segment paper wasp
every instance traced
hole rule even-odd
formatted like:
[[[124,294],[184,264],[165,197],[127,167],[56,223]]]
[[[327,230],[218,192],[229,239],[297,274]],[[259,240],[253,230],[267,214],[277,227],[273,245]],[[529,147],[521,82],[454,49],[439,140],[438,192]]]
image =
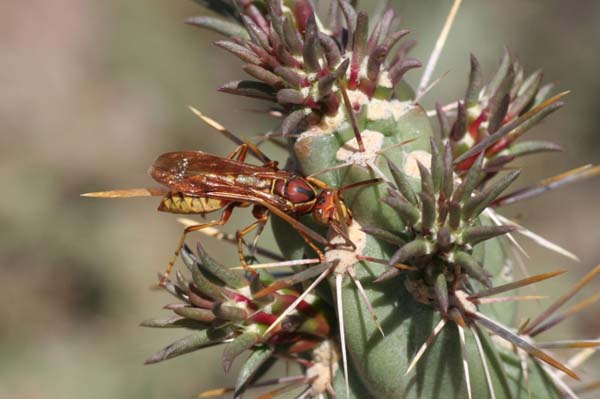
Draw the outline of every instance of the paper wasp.
[[[317,223],[331,227],[344,238],[348,246],[354,246],[345,233],[345,226],[351,222],[351,215],[342,198],[342,192],[348,189],[379,182],[378,178],[355,183],[337,190],[327,187],[325,183],[311,177],[305,178],[292,171],[278,169],[277,162],[271,161],[255,146],[248,142],[237,147],[226,159],[199,151],[189,151],[171,152],[160,155],[149,169],[150,175],[168,189],[135,189],[110,191],[85,194],[85,196],[109,198],[163,195],[158,211],[180,214],[206,214],[223,209],[220,219],[205,223],[185,227],[174,254],[163,275],[162,282],[168,276],[182,248],[188,233],[227,223],[234,208],[254,205],[252,213],[257,220],[237,233],[238,253],[243,266],[249,270],[243,251],[243,237],[258,227],[264,226],[270,213],[277,215],[292,226],[318,255],[320,260],[324,261],[324,254],[315,243],[328,247],[334,247],[327,240],[300,222],[297,217],[311,212]],[[249,149],[264,163],[261,167],[244,162]]]

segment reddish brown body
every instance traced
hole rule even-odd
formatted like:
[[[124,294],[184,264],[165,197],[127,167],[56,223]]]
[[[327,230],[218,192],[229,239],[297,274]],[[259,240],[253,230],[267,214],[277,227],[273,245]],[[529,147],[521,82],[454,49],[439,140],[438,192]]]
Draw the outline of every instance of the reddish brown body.
[[[303,178],[289,171],[276,169],[276,166],[256,166],[236,160],[218,157],[200,151],[190,152],[174,152],[163,154],[155,161],[150,170],[150,174],[155,180],[169,188],[171,192],[161,203],[158,210],[175,213],[195,213],[202,214],[221,209],[230,204],[235,203],[239,206],[253,204],[261,206],[266,204],[276,208],[287,214],[301,214],[309,212],[315,205],[317,193],[313,187]]]

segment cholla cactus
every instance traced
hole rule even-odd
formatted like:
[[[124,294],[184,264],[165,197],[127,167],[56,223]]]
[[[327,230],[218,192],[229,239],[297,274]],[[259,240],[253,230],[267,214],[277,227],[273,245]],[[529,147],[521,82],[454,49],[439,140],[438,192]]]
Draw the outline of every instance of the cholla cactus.
[[[510,161],[525,154],[561,149],[546,141],[517,141],[524,133],[561,106],[564,92],[549,98],[550,86],[541,86],[542,74],[536,71],[525,79],[522,67],[506,53],[494,78],[485,86],[478,62],[473,56],[465,100],[426,112],[419,104],[450,26],[451,14],[416,95],[403,80],[404,73],[422,64],[406,55],[414,43],[403,39],[409,31],[397,28],[396,12],[384,7],[372,18],[346,0],[330,0],[326,24],[308,0],[199,0],[222,17],[194,16],[188,23],[217,31],[226,37],[216,44],[245,61],[243,70],[256,80],[242,80],[225,84],[220,91],[269,101],[282,121],[268,139],[285,141],[290,154],[287,166],[305,177],[317,177],[333,190],[351,186],[332,201],[333,218],[339,222],[329,230],[317,227],[311,216],[290,215],[329,237],[323,263],[302,259],[313,254],[288,221],[272,218],[284,265],[294,265],[287,277],[274,280],[267,275],[243,274],[222,267],[199,246],[197,257],[185,248],[181,258],[192,274],[192,282],[178,274],[176,283],[166,281],[163,287],[184,303],[166,306],[178,315],[171,319],[146,321],[143,325],[153,327],[182,327],[194,330],[194,334],[172,344],[149,359],[149,364],[215,344],[225,344],[223,359],[226,371],[235,357],[248,350],[250,354],[233,392],[239,398],[247,388],[261,385],[260,376],[277,356],[296,360],[306,371],[300,376],[275,382],[291,382],[260,398],[269,398],[296,387],[302,391],[297,398],[543,398],[576,397],[565,378],[577,380],[578,361],[560,362],[548,349],[595,347],[600,341],[587,339],[537,344],[534,337],[597,300],[589,297],[558,316],[553,314],[600,271],[599,266],[533,321],[513,326],[518,301],[540,298],[530,295],[496,296],[562,274],[560,270],[514,281],[509,251],[519,247],[511,233],[522,233],[549,247],[558,247],[500,215],[496,209],[573,181],[598,174],[600,168],[584,167],[503,196],[520,172],[503,170]],[[437,114],[441,133],[437,138],[429,118]],[[227,394],[227,389],[206,392],[205,397]],[[376,178],[379,184],[356,186]]]
[[[144,321],[141,326],[157,328],[181,327],[193,330],[192,334],[172,343],[146,360],[146,364],[155,363],[217,344],[226,344],[223,354],[223,369],[228,372],[234,359],[247,350],[250,354],[239,375],[234,391],[235,396],[241,395],[262,367],[272,361],[274,356],[293,358],[307,366],[307,390],[316,394],[334,390],[331,386],[335,370],[331,369],[331,378],[321,377],[327,382],[319,389],[311,378],[312,363],[319,364],[325,356],[324,352],[333,353],[331,357],[336,358],[337,349],[330,340],[330,311],[327,304],[316,296],[307,296],[298,305],[296,314],[288,316],[268,337],[264,334],[269,325],[298,298],[299,293],[291,289],[280,289],[266,295],[259,294],[265,287],[265,282],[272,283],[272,276],[252,274],[247,279],[241,272],[228,269],[209,256],[199,244],[196,256],[185,246],[181,254],[182,260],[191,273],[192,280],[188,281],[181,272],[177,272],[177,282],[163,281],[163,288],[183,302],[164,306],[176,315],[166,319],[153,319]],[[308,358],[304,359],[299,356],[308,354]]]

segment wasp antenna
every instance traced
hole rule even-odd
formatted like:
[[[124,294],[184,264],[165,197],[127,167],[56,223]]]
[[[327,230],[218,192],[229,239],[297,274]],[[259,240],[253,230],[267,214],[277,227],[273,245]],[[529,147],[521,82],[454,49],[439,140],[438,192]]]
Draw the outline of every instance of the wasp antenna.
[[[363,186],[373,185],[382,183],[384,180],[380,178],[374,178],[372,179],[364,180],[341,187],[338,191],[341,192],[351,189]]]
[[[346,87],[346,82],[340,79],[339,82],[339,88],[342,94],[343,99],[346,111],[350,119],[350,122],[352,126],[357,143],[360,152],[364,152],[366,151],[356,117],[352,104],[349,99]]]
[[[169,191],[165,189],[159,188],[136,188],[132,189],[126,189],[105,191],[97,192],[93,192],[81,194],[82,197],[103,198],[130,198],[137,197],[158,196],[162,196],[167,195]]]

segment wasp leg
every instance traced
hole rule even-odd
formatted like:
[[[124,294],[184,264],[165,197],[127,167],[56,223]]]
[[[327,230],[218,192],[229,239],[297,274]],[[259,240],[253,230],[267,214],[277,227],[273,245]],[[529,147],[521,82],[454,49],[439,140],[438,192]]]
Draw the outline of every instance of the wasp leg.
[[[312,176],[307,176],[305,179],[310,183],[321,189],[325,190],[326,189],[331,189],[331,187],[329,186],[324,182],[323,181]]]
[[[273,161],[268,157],[254,144],[245,140],[244,140],[247,147],[263,162],[263,166],[270,168],[277,169],[278,163],[277,161]]]
[[[256,228],[260,226],[260,231],[262,231],[262,228],[266,223],[269,217],[269,213],[264,213],[261,217],[250,225],[243,229],[236,232],[237,243],[238,249],[238,254],[241,262],[244,269],[250,272],[254,275],[258,274],[252,267],[248,265],[243,252],[243,237],[252,231]]]
[[[242,144],[238,146],[228,155],[228,159],[236,160],[240,162],[244,162],[247,154],[248,149],[248,145],[246,144]]]
[[[217,220],[202,224],[188,226],[184,229],[173,256],[161,278],[158,285],[163,285],[167,280],[174,265],[184,245],[187,234],[191,232],[201,230],[205,228],[223,225],[228,221],[231,215],[233,210],[238,204],[229,204],[224,210],[219,220]]]
[[[316,245],[311,238],[306,235],[306,234],[299,230],[297,230],[298,233],[317,255],[319,259],[320,263],[325,263],[326,259],[324,254]]]

